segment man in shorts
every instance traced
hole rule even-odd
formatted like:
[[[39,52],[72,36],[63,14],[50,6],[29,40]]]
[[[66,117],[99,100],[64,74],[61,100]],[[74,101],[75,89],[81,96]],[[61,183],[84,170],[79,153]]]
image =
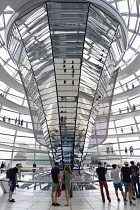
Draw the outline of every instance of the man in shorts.
[[[131,168],[128,167],[129,163],[128,165],[128,162],[125,161],[124,163],[125,167],[122,167],[121,170],[121,180],[123,181],[125,189],[124,200],[124,204],[126,204],[127,198],[126,200],[127,196],[127,192],[129,196],[129,198],[130,205],[135,205],[132,201],[132,196],[131,192],[132,194],[131,180],[132,172]]]
[[[58,204],[57,201],[57,193],[60,180],[60,171],[58,167],[58,162],[55,162],[55,167],[53,167],[51,171],[52,179],[53,183],[52,181],[52,193],[51,191],[52,205],[55,206],[60,206],[59,202]]]
[[[20,164],[16,164],[16,167],[13,168],[12,167],[10,176],[9,181],[9,188],[10,186],[9,193],[9,202],[15,202],[15,201],[12,197],[14,190],[16,186],[18,173],[18,168],[20,168]]]
[[[118,188],[120,190],[123,198],[124,200],[124,194],[121,181],[120,177],[121,167],[120,169],[118,165],[118,168],[116,164],[113,164],[112,166],[113,170],[111,172],[111,178],[113,178],[113,182],[115,190],[115,193],[118,201],[120,201],[120,199],[118,195]]]

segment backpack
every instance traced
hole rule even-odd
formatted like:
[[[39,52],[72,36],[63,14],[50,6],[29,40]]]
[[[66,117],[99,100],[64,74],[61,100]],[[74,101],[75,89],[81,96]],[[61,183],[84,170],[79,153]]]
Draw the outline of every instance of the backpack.
[[[13,174],[12,168],[11,168],[7,170],[6,173],[6,178],[8,179],[12,178],[12,174]]]
[[[132,177],[138,177],[137,171],[139,171],[137,166],[133,166],[131,167],[132,171]]]

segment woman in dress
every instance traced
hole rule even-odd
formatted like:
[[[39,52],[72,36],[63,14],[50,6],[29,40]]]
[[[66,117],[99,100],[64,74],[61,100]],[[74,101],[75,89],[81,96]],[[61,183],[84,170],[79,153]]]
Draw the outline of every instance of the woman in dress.
[[[71,171],[71,167],[68,165],[67,164],[64,168],[64,173],[61,174],[61,177],[63,177],[63,182],[65,186],[65,191],[66,201],[68,203],[64,206],[69,206],[70,192],[71,186],[71,182],[72,178],[73,178],[77,175]]]

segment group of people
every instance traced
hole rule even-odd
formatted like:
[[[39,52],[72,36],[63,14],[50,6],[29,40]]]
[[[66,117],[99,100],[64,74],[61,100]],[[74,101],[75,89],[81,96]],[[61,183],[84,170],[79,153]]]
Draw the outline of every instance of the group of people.
[[[134,164],[134,160],[130,162],[131,166],[129,168],[129,163],[125,161],[123,167],[119,167],[118,165],[114,164],[112,165],[111,176],[112,180],[113,178],[114,189],[115,187],[115,192],[118,202],[120,201],[118,190],[120,190],[124,203],[125,205],[127,202],[127,195],[129,200],[130,205],[135,205],[131,199],[136,200],[135,195],[135,193],[137,198],[140,198],[140,191],[139,174],[140,174],[138,166]],[[69,206],[70,204],[70,199],[71,181],[76,175],[75,173],[71,171],[71,169],[70,165],[66,165],[64,168],[64,172],[60,173],[59,165],[56,161],[54,166],[51,171],[52,181],[52,190],[51,194],[52,202],[52,206],[60,206],[62,205],[57,202],[57,197],[58,189],[60,186],[60,182],[62,181],[63,190],[65,190],[66,202],[65,206]],[[110,203],[111,202],[111,198],[109,193],[108,186],[106,179],[107,168],[103,167],[101,162],[98,162],[98,167],[96,170],[96,172],[98,176],[101,195],[103,203],[105,203],[105,201],[104,188],[105,188],[107,199]],[[19,171],[22,167],[21,163],[19,163],[13,168],[11,168],[12,171],[11,176],[9,180],[9,202],[15,202],[15,201],[12,197],[14,191],[17,184],[17,180],[19,172]],[[124,190],[125,188],[124,192],[123,189],[122,183],[124,184]]]
[[[123,109],[119,108],[118,112],[119,112],[120,115],[122,112],[126,112],[126,110],[129,114],[129,111],[133,111],[132,112],[136,110],[136,105],[134,103],[133,106],[129,107],[128,105],[127,107]],[[111,110],[110,115],[113,115],[113,111],[112,112]],[[114,113],[116,113],[115,110]],[[103,112],[103,114],[104,114],[104,113]]]
[[[51,171],[52,179],[52,190],[51,194],[52,202],[52,206],[58,206],[62,205],[58,203],[57,200],[57,196],[58,188],[60,185],[60,181],[62,181],[63,190],[65,190],[66,202],[65,206],[69,206],[70,202],[69,204],[70,196],[71,183],[72,177],[73,179],[76,175],[75,173],[71,171],[71,169],[70,165],[66,165],[64,168],[64,172],[62,173],[61,174],[58,166],[58,162],[55,162],[55,167],[53,167]]]
[[[131,146],[129,147],[130,155],[134,155],[133,147]],[[125,154],[128,154],[128,150],[126,146],[125,149]]]
[[[113,147],[109,148],[111,147],[106,147],[106,153],[108,154],[112,153],[113,155],[114,152]]]
[[[130,128],[132,133],[134,133],[134,129],[132,125]],[[124,129],[122,127],[121,129],[122,135],[124,133]],[[127,133],[127,128],[126,131]]]
[[[130,108],[129,107],[128,105],[126,109],[127,111],[128,113],[129,111],[129,110],[133,111],[132,112],[136,110],[136,105],[134,103],[133,106]],[[122,109],[119,108],[119,113],[121,114],[122,113]]]
[[[15,121],[15,125],[18,125],[23,126],[24,120],[23,122],[23,118],[21,121],[19,117],[19,119],[15,118],[15,119],[16,120],[12,119],[13,120]],[[10,117],[6,118],[4,115],[2,118],[3,122],[6,122],[6,119],[8,123],[11,123],[11,119]],[[26,128],[28,128],[28,122],[26,122]]]
[[[134,205],[136,204],[132,202],[132,198],[133,200],[137,199],[134,197],[136,193],[136,198],[140,198],[140,191],[139,174],[140,174],[138,166],[134,164],[134,160],[130,162],[131,166],[129,168],[129,163],[125,161],[123,167],[120,167],[115,164],[112,165],[111,178],[113,178],[113,182],[115,190],[115,193],[118,201],[120,201],[119,195],[118,194],[118,190],[120,190],[125,204],[127,203],[127,196],[128,196],[130,204],[130,205]],[[106,175],[107,171],[107,168],[103,167],[101,162],[98,162],[98,167],[96,170],[97,176],[98,174],[100,189],[101,193],[102,201],[105,202],[105,198],[103,188],[105,188],[107,198],[109,202],[111,202],[111,198],[109,193],[108,186],[105,175]],[[125,191],[123,191],[122,182],[124,185]]]

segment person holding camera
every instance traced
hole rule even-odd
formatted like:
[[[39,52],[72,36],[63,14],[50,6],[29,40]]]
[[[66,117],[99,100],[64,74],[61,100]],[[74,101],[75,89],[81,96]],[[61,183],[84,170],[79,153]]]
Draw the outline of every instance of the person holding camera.
[[[17,165],[13,168],[11,168],[9,182],[9,188],[10,186],[9,193],[9,202],[15,202],[15,201],[12,197],[14,191],[16,186],[18,187],[17,183],[18,171],[19,167],[20,169],[20,164],[15,164]]]

